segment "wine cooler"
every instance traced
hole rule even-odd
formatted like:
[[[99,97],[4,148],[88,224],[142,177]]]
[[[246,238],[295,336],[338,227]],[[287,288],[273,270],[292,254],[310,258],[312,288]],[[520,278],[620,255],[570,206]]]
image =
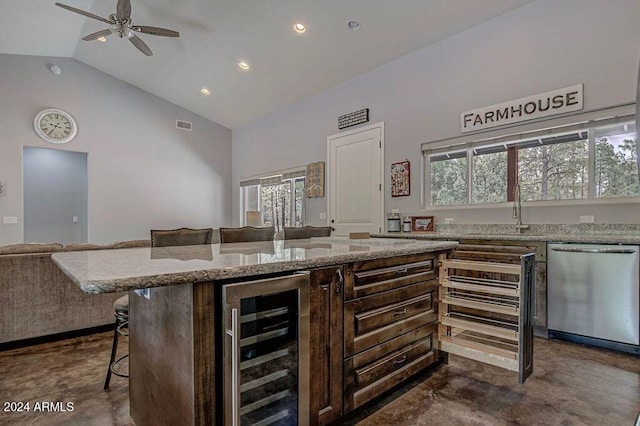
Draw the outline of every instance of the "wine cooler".
[[[224,356],[223,360],[224,390],[224,424],[235,426],[262,426],[309,425],[309,273],[298,273],[290,276],[225,285],[222,291],[224,311]]]

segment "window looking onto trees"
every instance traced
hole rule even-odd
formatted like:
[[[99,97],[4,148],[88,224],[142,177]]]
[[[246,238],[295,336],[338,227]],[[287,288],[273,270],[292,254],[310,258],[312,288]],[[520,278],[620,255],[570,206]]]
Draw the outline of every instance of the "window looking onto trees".
[[[631,122],[582,130],[546,135],[541,137],[510,141],[499,144],[476,147],[461,151],[432,154],[427,157],[429,185],[432,206],[513,202],[515,185],[519,182],[522,201],[591,199],[606,197],[634,197],[640,195],[637,135],[635,125]],[[470,192],[467,183],[471,176]]]
[[[432,157],[431,176],[432,188],[432,205],[448,205],[465,204],[467,199],[467,155],[465,151]]]
[[[518,161],[518,180],[520,185],[521,197],[522,201],[577,199],[587,198],[588,186],[587,178],[588,162],[588,149],[587,132],[583,132],[546,138],[535,141],[516,144]]]
[[[595,130],[595,177],[595,197],[620,197],[637,196],[640,192],[638,168],[638,151],[637,136],[634,130],[636,126],[620,125]]]
[[[258,180],[258,184],[242,186],[243,204],[243,225],[252,224],[247,222],[247,212],[259,212],[259,223],[253,225],[266,226],[274,226],[278,232],[285,226],[304,226],[304,219],[305,215],[304,202],[305,176],[283,179],[282,174]]]

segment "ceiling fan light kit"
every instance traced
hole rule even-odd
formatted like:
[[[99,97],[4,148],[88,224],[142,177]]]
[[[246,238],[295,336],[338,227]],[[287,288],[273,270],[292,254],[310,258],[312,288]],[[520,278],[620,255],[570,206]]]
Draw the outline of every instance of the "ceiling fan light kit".
[[[160,27],[144,26],[134,25],[131,18],[131,5],[130,0],[118,0],[116,9],[116,13],[109,15],[108,19],[99,16],[74,7],[55,2],[55,5],[72,12],[109,24],[110,28],[98,31],[83,37],[83,41],[104,40],[108,35],[115,34],[120,38],[126,38],[139,50],[147,56],[152,56],[153,52],[151,50],[141,38],[135,34],[138,33],[167,37],[179,37],[179,32]]]

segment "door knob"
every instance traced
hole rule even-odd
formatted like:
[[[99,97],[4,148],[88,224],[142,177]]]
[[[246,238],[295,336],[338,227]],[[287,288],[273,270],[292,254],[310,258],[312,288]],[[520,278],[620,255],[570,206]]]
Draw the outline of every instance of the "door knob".
[[[332,218],[331,223],[335,223],[335,222]]]

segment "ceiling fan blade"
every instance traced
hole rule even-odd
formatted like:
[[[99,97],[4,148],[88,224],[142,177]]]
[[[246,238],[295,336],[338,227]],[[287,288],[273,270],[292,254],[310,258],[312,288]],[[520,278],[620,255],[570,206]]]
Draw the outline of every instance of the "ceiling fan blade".
[[[97,39],[101,37],[105,37],[111,35],[112,33],[113,32],[109,29],[105,29],[107,30],[103,30],[95,32],[83,37],[82,40],[87,41],[92,41]]]
[[[144,41],[135,35],[132,35],[132,37],[128,39],[131,43],[143,53],[148,56],[152,56],[154,54],[153,53],[149,47],[144,42]]]
[[[59,3],[55,3],[55,5],[67,10],[77,13],[90,18],[95,19],[108,24],[111,25],[114,23],[102,17],[73,7]]]
[[[131,15],[131,5],[130,0],[118,0],[116,14],[119,19],[123,21],[127,21],[130,19]]]
[[[180,36],[179,32],[163,28],[150,26],[135,26],[131,28],[134,30],[141,33],[148,34],[156,36],[173,37],[178,37]]]

